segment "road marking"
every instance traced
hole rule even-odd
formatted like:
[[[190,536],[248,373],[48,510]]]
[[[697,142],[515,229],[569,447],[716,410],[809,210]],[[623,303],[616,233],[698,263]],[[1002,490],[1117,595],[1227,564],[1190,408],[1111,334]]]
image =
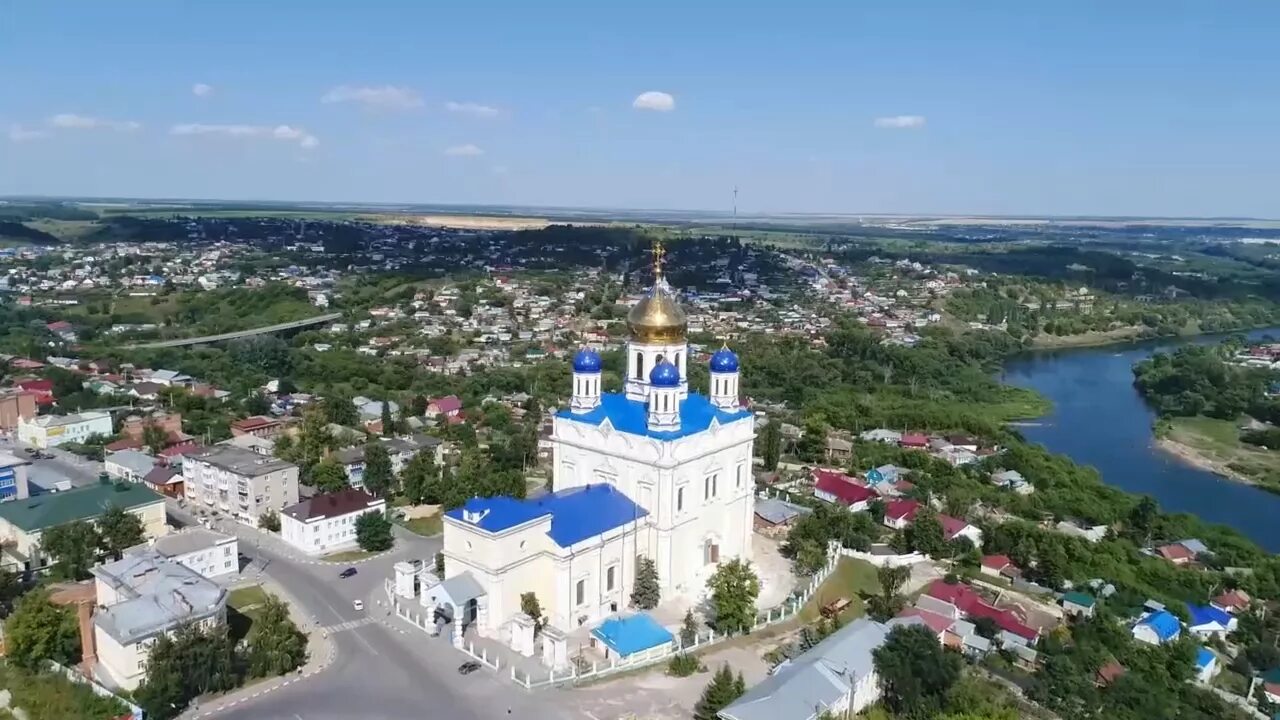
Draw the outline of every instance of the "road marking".
[[[366,617],[360,619],[348,621],[335,625],[329,626],[322,628],[326,633],[331,634],[359,627],[370,624],[376,621],[373,617]]]

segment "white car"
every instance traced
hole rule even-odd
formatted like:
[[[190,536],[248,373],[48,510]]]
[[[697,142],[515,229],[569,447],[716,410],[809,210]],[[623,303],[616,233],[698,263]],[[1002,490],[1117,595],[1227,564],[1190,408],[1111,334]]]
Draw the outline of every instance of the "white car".
[[[353,608],[357,611],[364,611],[364,605],[363,600],[357,599],[353,601]]]

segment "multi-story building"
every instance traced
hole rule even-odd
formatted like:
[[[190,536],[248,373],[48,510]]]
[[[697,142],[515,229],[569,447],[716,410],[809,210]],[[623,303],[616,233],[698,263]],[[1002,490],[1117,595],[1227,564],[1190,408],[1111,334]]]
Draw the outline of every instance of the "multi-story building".
[[[0,452],[0,501],[19,499],[26,499],[29,494],[26,466],[31,462],[8,453]]]
[[[17,427],[18,441],[44,449],[67,443],[81,443],[92,436],[97,435],[108,437],[112,435],[114,430],[110,413],[106,411],[88,411],[62,416],[50,415],[20,419]]]
[[[135,689],[143,680],[150,649],[158,637],[186,626],[208,627],[225,621],[227,591],[178,561],[153,552],[126,555],[123,559],[94,568],[96,603],[99,609],[94,617],[95,677],[106,684],[129,690]]]
[[[131,553],[152,552],[180,563],[208,579],[216,579],[228,576],[235,576],[238,572],[238,539],[234,536],[225,535],[200,527],[191,527],[156,539],[148,544],[132,549]]]
[[[189,502],[229,514],[241,521],[256,527],[260,517],[267,512],[278,512],[299,501],[298,483],[299,469],[293,463],[264,456],[244,449],[227,446],[219,446],[187,457],[183,461],[184,495]]]
[[[17,428],[21,419],[29,419],[35,417],[37,413],[37,393],[18,389],[7,389],[0,392],[0,431],[12,431]]]
[[[385,512],[386,505],[385,500],[373,497],[359,489],[349,488],[338,492],[317,495],[307,500],[286,508],[280,513],[281,527],[281,536],[292,545],[307,554],[318,554],[334,552],[355,546],[356,542],[355,523],[358,518],[369,512]]]

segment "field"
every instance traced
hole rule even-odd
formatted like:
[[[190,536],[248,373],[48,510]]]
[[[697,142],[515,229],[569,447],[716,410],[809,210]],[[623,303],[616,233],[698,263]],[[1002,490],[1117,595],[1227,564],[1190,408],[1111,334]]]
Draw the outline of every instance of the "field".
[[[1264,449],[1240,442],[1237,422],[1203,417],[1181,417],[1172,419],[1164,439],[1166,448],[1191,463],[1228,477],[1261,485],[1267,489],[1280,492],[1280,451]]]

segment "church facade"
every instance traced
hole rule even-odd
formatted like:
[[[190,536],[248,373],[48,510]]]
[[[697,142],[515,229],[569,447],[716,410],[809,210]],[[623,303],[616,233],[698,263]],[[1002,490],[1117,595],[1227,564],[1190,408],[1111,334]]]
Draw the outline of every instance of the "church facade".
[[[704,395],[688,387],[687,319],[657,265],[655,285],[628,315],[627,375],[622,393],[602,392],[602,358],[587,347],[574,356],[571,397],[567,407],[557,412],[553,421],[553,491],[537,499],[476,498],[444,515],[445,579],[466,574],[484,591],[483,611],[475,618],[481,632],[495,633],[519,611],[521,594],[534,592],[552,625],[567,630],[594,623],[628,607],[639,557],[655,562],[662,594],[698,596],[718,564],[736,558],[750,560],[754,485],[751,475],[754,429],[750,413],[738,405],[739,358],[726,347],[712,355],[709,384]]]

